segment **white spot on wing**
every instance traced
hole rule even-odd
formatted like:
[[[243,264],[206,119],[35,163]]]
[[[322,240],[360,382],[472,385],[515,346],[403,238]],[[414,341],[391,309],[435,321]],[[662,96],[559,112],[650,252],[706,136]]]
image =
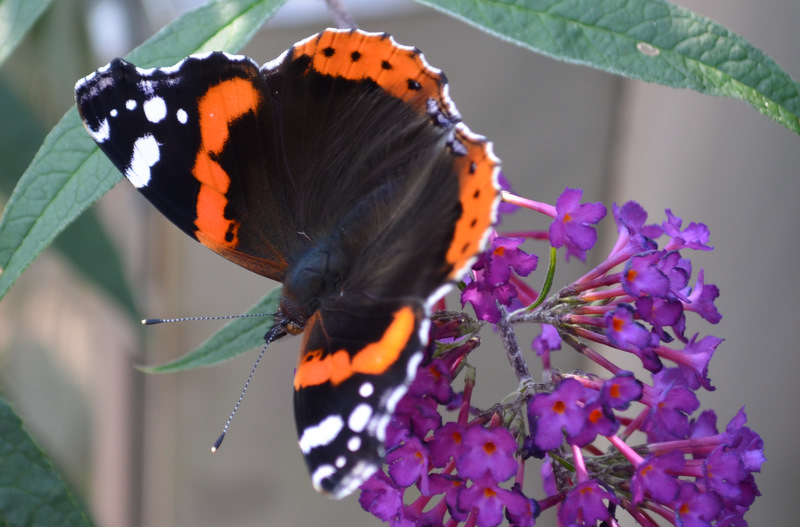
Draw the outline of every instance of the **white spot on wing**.
[[[137,102],[132,99],[130,99],[126,101],[125,105],[126,109],[130,110],[130,111],[134,110],[137,106]]]
[[[143,108],[146,118],[152,123],[157,123],[163,120],[167,114],[166,102],[161,97],[155,96],[143,102]]]
[[[91,128],[87,127],[87,129],[94,140],[98,143],[102,143],[109,139],[110,135],[110,127],[107,119],[103,119],[96,130]]]
[[[182,124],[186,124],[187,120],[188,120],[188,116],[187,112],[183,109],[179,109],[176,113],[176,117],[178,121]]]
[[[357,463],[353,469],[342,477],[340,484],[329,496],[335,499],[340,499],[350,494],[359,487],[379,469],[376,464],[362,460]],[[313,483],[313,475],[312,480]]]
[[[410,384],[416,376],[417,370],[423,358],[422,352],[418,351],[411,356],[407,365],[407,382]],[[395,406],[388,407],[393,411]],[[426,319],[425,321],[430,325],[430,321]]]
[[[368,382],[364,382],[359,388],[359,393],[362,398],[367,398],[371,396],[374,392],[374,387],[372,383]]]
[[[340,456],[336,458],[335,462],[335,466],[340,469],[345,466],[346,462],[346,460],[345,456]]]
[[[348,450],[354,452],[358,451],[361,447],[362,441],[359,436],[353,436],[348,440],[347,445]]]
[[[311,477],[314,488],[320,491],[322,490],[321,485],[322,480],[323,480],[334,474],[336,470],[334,466],[329,464],[325,464],[318,467],[313,473]]]
[[[374,435],[381,443],[385,442],[386,438],[386,430],[391,419],[391,414],[387,414],[380,416],[375,425],[375,431]],[[405,393],[406,389],[403,390],[401,395]]]
[[[112,109],[109,113],[110,116],[113,117],[117,117],[118,113],[118,110],[116,109]]]
[[[354,432],[358,433],[364,430],[368,423],[372,415],[373,410],[367,403],[361,403],[354,408],[348,419],[348,427]]]
[[[341,416],[337,415],[331,415],[326,418],[316,425],[310,426],[304,429],[299,442],[302,453],[307,454],[315,448],[326,445],[333,441],[338,435],[344,426],[344,422]]]
[[[150,168],[156,164],[160,158],[160,152],[158,143],[153,135],[149,134],[137,139],[134,144],[132,157],[129,165],[125,173],[126,178],[137,188],[142,188],[148,185],[151,175]]]

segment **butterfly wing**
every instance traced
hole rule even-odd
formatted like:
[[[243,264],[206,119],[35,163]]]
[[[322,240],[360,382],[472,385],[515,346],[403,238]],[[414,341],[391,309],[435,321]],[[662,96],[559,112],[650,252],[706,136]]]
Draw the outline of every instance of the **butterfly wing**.
[[[310,318],[305,329],[302,348],[304,352],[295,375],[295,414],[300,447],[308,465],[315,488],[335,498],[340,498],[349,494],[378,469],[383,460],[386,429],[396,405],[407,389],[423,356],[422,350],[428,339],[428,325],[422,305],[390,301],[379,302],[364,297],[334,299],[326,302],[325,308]]]
[[[119,59],[78,82],[76,89],[77,105],[86,128],[102,150],[133,185],[171,221],[188,234],[221,255],[248,269],[277,280],[282,280],[288,266],[287,255],[297,252],[296,242],[303,244],[291,225],[292,216],[283,214],[286,188],[271,188],[280,175],[273,164],[265,166],[270,157],[263,149],[270,139],[241,131],[259,129],[256,124],[266,102],[263,79],[256,64],[244,57],[213,53],[186,58],[173,67],[145,70]],[[255,178],[263,192],[252,194],[246,182]]]

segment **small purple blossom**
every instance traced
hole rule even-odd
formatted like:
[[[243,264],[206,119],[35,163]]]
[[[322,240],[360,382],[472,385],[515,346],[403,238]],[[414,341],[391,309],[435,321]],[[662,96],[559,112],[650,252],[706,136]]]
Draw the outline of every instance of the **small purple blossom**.
[[[556,328],[548,324],[542,324],[542,330],[539,336],[534,339],[532,345],[532,349],[540,356],[552,350],[557,350],[561,348],[561,338]]]
[[[646,296],[664,297],[668,294],[670,285],[669,279],[658,267],[663,255],[658,251],[650,251],[633,256],[626,264],[623,273],[622,285],[626,293],[636,298]]]
[[[412,436],[407,438],[404,444],[388,452],[386,458],[389,475],[394,483],[399,487],[407,487],[418,482],[422,493],[426,495],[428,488],[429,458],[427,450],[418,438]]]
[[[674,215],[670,209],[666,209],[667,220],[662,223],[665,234],[671,237],[671,241],[666,245],[668,250],[687,248],[695,250],[699,250],[708,251],[714,249],[707,244],[710,237],[710,232],[705,224],[692,222],[681,232],[682,219]]]
[[[366,481],[361,487],[361,493],[359,497],[359,503],[364,509],[383,521],[388,522],[397,520],[403,517],[403,493],[382,471],[378,471],[376,475]]]
[[[637,467],[636,472],[632,479],[631,485],[634,503],[639,503],[643,501],[646,493],[648,497],[662,504],[669,504],[677,497],[680,481],[673,475],[680,472],[685,462],[683,455],[680,451],[674,451],[661,455],[650,455]]]
[[[714,302],[719,295],[719,290],[714,284],[704,284],[704,272],[702,269],[698,274],[697,281],[694,288],[688,296],[688,302],[685,309],[696,313],[709,322],[713,324],[719,323],[722,317],[716,308]]]
[[[762,438],[748,427],[744,426],[747,421],[747,417],[742,407],[727,426],[726,431],[728,438],[727,446],[737,451],[746,469],[750,472],[760,472],[761,465],[766,459],[763,453],[764,446]]]
[[[588,480],[577,485],[568,492],[558,512],[559,523],[566,525],[595,525],[599,522],[611,520],[609,505],[619,503],[617,497],[600,486],[596,480]],[[609,506],[603,502],[608,500]]]
[[[488,255],[483,267],[484,271],[483,279],[489,286],[497,286],[507,283],[510,279],[512,270],[519,276],[528,276],[537,266],[538,258],[523,251],[518,247],[526,240],[522,238],[505,238],[497,236],[492,240],[489,250],[484,254]]]
[[[527,276],[537,267],[538,257],[522,251],[519,246],[524,242],[524,238],[506,238],[497,236],[493,238],[490,249],[480,255],[473,267],[475,278],[468,281],[461,297],[462,307],[468,303],[472,304],[479,318],[494,323],[498,321],[501,315],[498,303],[509,308],[518,296],[518,290],[511,281],[512,272],[519,276]]]
[[[511,491],[498,487],[495,478],[487,476],[476,480],[471,487],[462,489],[458,496],[458,508],[463,511],[476,511],[476,524],[480,527],[495,527],[503,521],[503,510],[506,499],[514,498]]]
[[[456,520],[461,521],[466,520],[469,511],[462,511],[458,506],[458,498],[461,492],[465,487],[465,482],[461,478],[445,474],[439,474],[437,473],[430,476],[429,488],[431,493],[444,495],[444,501],[451,517]]]
[[[435,431],[432,440],[429,444],[431,460],[434,466],[439,467],[444,467],[449,461],[455,457],[460,457],[464,451],[464,437],[466,433],[466,429],[460,423],[454,422],[449,422]]]
[[[636,299],[635,303],[636,315],[643,321],[649,323],[662,342],[670,342],[674,339],[663,328],[672,326],[677,334],[682,337],[685,329],[685,318],[683,312],[683,305],[679,300],[672,298],[660,298],[648,296],[644,296]]]
[[[568,261],[570,256],[575,256],[585,262],[586,252],[594,246],[597,240],[597,233],[592,226],[598,223],[607,213],[606,209],[601,203],[580,203],[583,191],[579,189],[571,189],[567,188],[557,200],[556,205],[557,214],[550,227],[549,233],[552,246],[557,248],[566,246]]]
[[[657,336],[649,331],[642,324],[635,320],[635,311],[629,304],[619,304],[615,310],[607,312],[605,316],[606,334],[611,343],[620,349],[633,353],[639,357],[644,367],[651,372],[661,371],[662,365],[655,351],[654,347]]]
[[[620,424],[612,410],[608,407],[603,405],[598,399],[585,404],[583,410],[585,417],[584,425],[581,431],[577,434],[568,437],[568,443],[572,445],[585,446],[591,443],[598,435],[603,436],[609,436],[615,434],[618,429]]]
[[[631,402],[639,400],[643,394],[642,383],[629,372],[624,372],[604,382],[599,396],[601,404],[607,407],[617,410],[626,410],[629,406]]]
[[[694,412],[699,406],[699,401],[693,392],[676,382],[680,377],[680,372],[675,369],[667,369],[653,375],[654,387],[656,395],[647,418],[642,425],[641,429],[646,432],[649,442],[660,442],[685,438],[688,433],[689,429],[688,415]]]
[[[721,500],[716,494],[707,492],[700,492],[697,486],[691,483],[684,483],[680,488],[674,507],[677,513],[676,524],[677,527],[706,527],[710,526],[712,521],[717,517],[721,509]]]
[[[663,229],[657,225],[645,225],[648,215],[641,205],[633,201],[629,201],[619,207],[615,204],[612,209],[615,220],[620,229],[624,229],[630,238],[634,238],[640,236],[646,239],[653,240],[659,237],[663,233]],[[646,244],[640,241],[642,249],[647,251]]]
[[[537,394],[531,401],[528,407],[529,423],[535,444],[543,451],[554,449],[563,442],[562,429],[566,432],[568,436],[577,436],[582,430],[585,420],[585,413],[582,406],[577,404],[587,397],[587,389],[580,383],[573,379],[566,379],[558,385],[551,394]]]
[[[502,482],[507,480],[516,472],[517,466],[514,456],[517,448],[517,444],[510,432],[504,428],[487,429],[481,426],[472,426],[467,429],[463,439],[463,451],[456,461],[456,466],[460,474],[472,480],[477,480],[487,475],[497,482]]]

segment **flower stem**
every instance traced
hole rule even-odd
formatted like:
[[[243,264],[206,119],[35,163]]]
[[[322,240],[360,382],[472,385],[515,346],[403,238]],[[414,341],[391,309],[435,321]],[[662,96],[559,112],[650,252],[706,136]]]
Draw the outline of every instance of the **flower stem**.
[[[516,336],[510,323],[510,318],[509,314],[504,312],[497,324],[509,362],[514,370],[516,377],[521,384],[527,384],[532,382],[531,375],[526,362],[517,342]]]

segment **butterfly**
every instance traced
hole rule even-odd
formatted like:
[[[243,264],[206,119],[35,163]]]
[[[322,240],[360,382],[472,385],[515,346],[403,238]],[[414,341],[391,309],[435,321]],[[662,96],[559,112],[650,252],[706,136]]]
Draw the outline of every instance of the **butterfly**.
[[[135,188],[181,230],[218,254],[247,269],[283,284],[281,301],[266,341],[302,333],[299,358],[294,378],[294,406],[299,443],[316,489],[338,499],[351,493],[379,468],[385,456],[383,444],[391,415],[413,379],[429,340],[430,316],[435,303],[461,278],[484,247],[497,216],[500,162],[487,139],[471,132],[461,121],[442,72],[428,64],[418,49],[397,44],[388,34],[329,29],[304,39],[261,68],[249,58],[220,52],[193,55],[168,68],[141,69],[119,58],[76,83],[76,102],[82,121],[94,141]]]

